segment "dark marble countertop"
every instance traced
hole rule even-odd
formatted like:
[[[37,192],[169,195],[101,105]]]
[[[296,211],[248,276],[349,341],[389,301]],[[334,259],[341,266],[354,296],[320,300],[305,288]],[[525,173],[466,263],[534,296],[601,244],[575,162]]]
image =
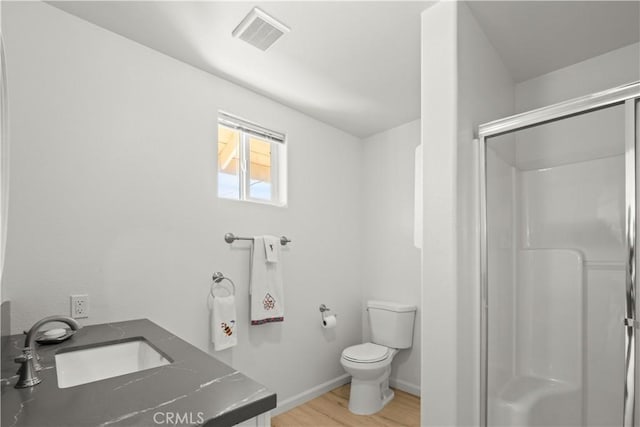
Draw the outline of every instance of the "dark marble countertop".
[[[277,395],[258,383],[146,319],[84,326],[70,340],[54,345],[36,345],[43,369],[37,373],[43,382],[33,388],[15,389],[17,365],[13,359],[20,354],[24,343],[24,335],[14,335],[3,341],[2,358],[1,423],[2,427],[25,426],[143,426],[176,425],[168,422],[166,414],[173,414],[171,421],[179,419],[182,425],[231,426],[275,408]],[[143,337],[172,360],[171,364],[138,372],[62,389],[58,385],[54,355],[61,349],[132,338]]]

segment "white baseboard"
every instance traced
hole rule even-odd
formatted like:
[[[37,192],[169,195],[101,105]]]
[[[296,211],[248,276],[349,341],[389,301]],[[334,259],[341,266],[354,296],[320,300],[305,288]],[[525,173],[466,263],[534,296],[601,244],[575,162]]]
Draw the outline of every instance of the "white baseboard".
[[[344,374],[340,376],[293,396],[278,403],[277,407],[271,411],[272,416],[276,416],[317,397],[327,392],[350,382],[350,374]]]
[[[420,397],[421,393],[420,391],[420,387],[414,384],[398,379],[390,378],[389,383],[391,387],[395,388],[416,396]]]

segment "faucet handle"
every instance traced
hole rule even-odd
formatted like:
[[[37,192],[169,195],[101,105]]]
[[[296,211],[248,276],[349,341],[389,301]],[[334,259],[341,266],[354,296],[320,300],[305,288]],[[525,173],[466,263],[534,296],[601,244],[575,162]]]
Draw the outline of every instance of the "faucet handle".
[[[23,368],[23,364],[27,362],[29,359],[28,355],[27,357],[24,353],[14,358],[14,362],[21,364],[16,373],[17,374],[19,375],[21,372]]]
[[[34,365],[34,360],[32,348],[28,347],[25,347],[21,355],[17,356],[14,360],[14,362],[22,364],[18,371],[19,378],[15,386],[17,388],[25,388],[34,386],[40,383],[41,379],[37,375]]]
[[[22,370],[26,363],[31,362],[32,365],[33,363],[33,353],[31,349],[29,348],[23,348],[22,352],[23,353],[14,358],[14,362],[15,362],[21,365],[16,374],[20,374]]]
[[[21,365],[17,370],[16,373],[19,376],[23,368],[23,364],[28,360],[26,356],[22,355],[15,357],[13,361]]]
[[[22,349],[22,353],[13,360],[17,363],[23,363],[29,360],[33,360],[33,353],[31,348],[27,347],[26,347]]]
[[[16,357],[14,360],[17,363],[25,363],[29,360],[35,370],[38,371],[42,370],[42,367],[40,363],[41,358],[38,353],[36,353],[35,349],[30,347],[25,347],[22,354]]]

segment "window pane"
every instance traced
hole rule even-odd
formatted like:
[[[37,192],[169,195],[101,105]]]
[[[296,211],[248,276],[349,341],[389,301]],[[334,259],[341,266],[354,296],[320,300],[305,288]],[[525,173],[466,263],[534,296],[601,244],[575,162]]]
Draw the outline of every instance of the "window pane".
[[[249,168],[250,176],[249,197],[255,199],[268,200],[272,200],[272,155],[271,151],[272,147],[272,143],[263,140],[252,136],[249,140]]]
[[[218,128],[218,196],[226,198],[240,199],[240,138],[240,132],[220,125]]]

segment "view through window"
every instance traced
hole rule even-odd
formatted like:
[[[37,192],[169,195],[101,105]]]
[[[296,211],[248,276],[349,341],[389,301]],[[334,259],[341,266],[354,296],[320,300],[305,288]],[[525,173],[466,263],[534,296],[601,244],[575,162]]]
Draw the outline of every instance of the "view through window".
[[[257,125],[226,115],[221,115],[218,128],[218,196],[223,198],[271,203],[280,205],[284,205],[284,135],[263,128]]]

